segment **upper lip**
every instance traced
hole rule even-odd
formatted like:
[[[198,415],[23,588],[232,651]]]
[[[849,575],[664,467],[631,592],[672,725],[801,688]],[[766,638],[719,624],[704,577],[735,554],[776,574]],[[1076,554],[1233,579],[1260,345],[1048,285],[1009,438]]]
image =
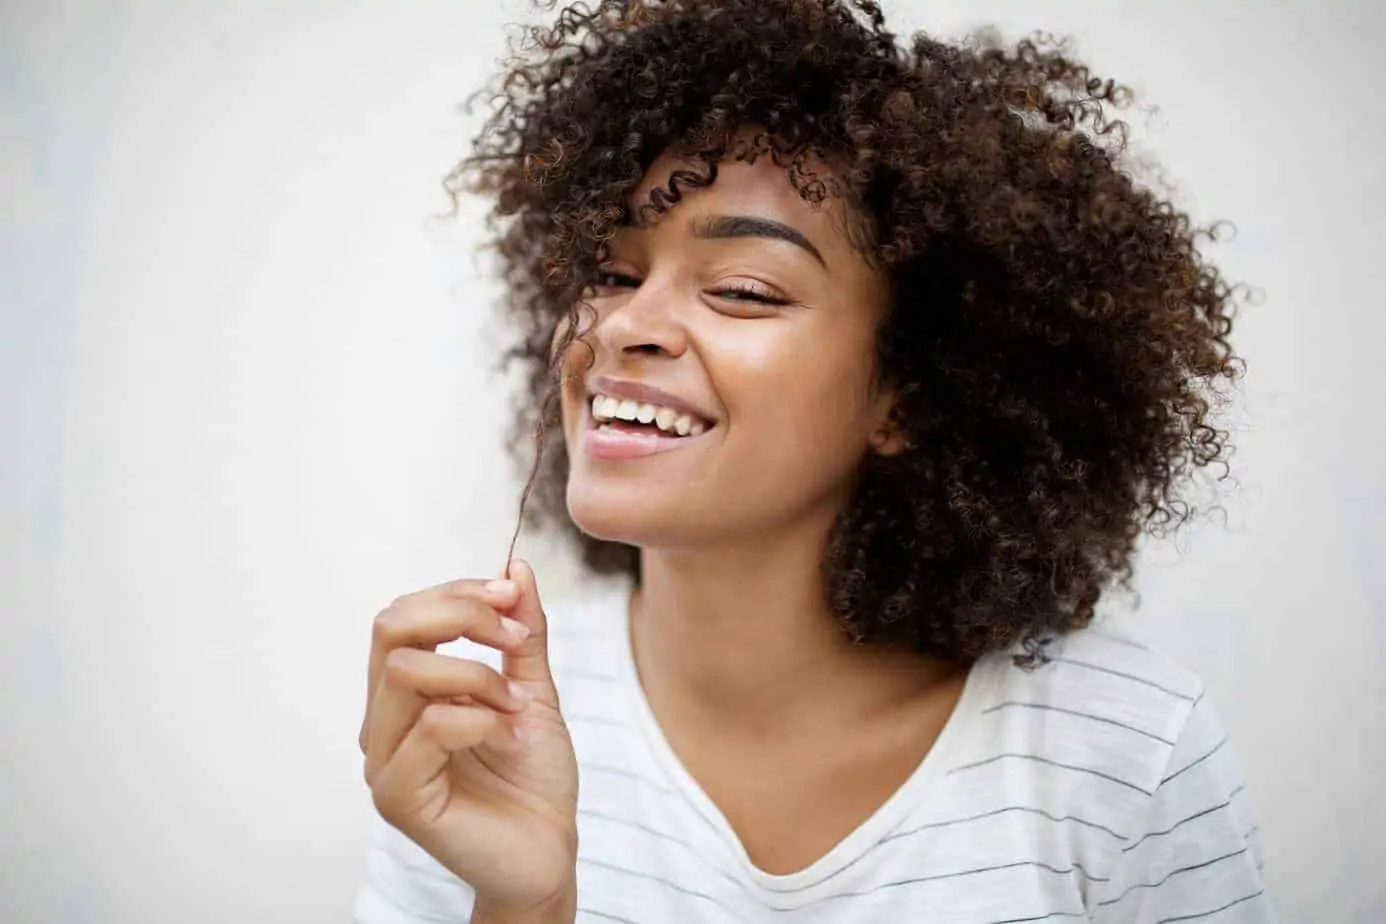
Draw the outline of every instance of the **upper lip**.
[[[628,380],[621,380],[603,376],[598,376],[588,380],[588,390],[589,398],[598,394],[666,407],[692,416],[710,424],[716,419],[713,415],[684,399],[649,384]]]

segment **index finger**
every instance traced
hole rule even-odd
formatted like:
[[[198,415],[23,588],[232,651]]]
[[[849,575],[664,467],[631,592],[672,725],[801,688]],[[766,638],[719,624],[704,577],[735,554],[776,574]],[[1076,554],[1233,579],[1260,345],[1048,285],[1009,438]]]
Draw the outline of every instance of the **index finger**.
[[[517,592],[512,583],[503,579],[486,579],[464,578],[447,581],[397,598],[391,606],[446,599],[484,599],[490,603],[503,606],[514,601]]]
[[[367,709],[378,684],[389,652],[401,646],[433,650],[439,645],[462,637],[506,652],[523,642],[530,632],[521,624],[500,614],[496,607],[511,603],[518,592],[510,583],[467,579],[449,582],[399,598],[377,615],[373,624],[371,653],[369,658]]]

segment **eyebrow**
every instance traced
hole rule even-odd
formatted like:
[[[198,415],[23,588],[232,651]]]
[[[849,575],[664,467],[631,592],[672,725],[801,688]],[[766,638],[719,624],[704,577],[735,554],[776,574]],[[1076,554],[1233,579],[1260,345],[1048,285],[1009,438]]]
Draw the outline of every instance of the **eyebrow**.
[[[698,224],[695,229],[695,236],[701,239],[710,240],[728,239],[744,237],[757,237],[784,240],[805,250],[826,268],[826,263],[821,253],[806,236],[792,227],[770,219],[748,216],[715,216]]]

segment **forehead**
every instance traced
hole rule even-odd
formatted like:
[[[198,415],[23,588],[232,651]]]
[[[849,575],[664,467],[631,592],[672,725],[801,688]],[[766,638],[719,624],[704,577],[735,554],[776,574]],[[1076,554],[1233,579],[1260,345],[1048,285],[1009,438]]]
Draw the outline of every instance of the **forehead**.
[[[845,205],[839,197],[829,196],[816,203],[808,200],[793,186],[786,167],[779,165],[767,152],[750,163],[729,158],[719,162],[716,181],[709,186],[700,188],[681,186],[679,202],[655,221],[683,225],[696,218],[711,215],[739,215],[769,218],[789,225],[807,234],[822,251],[847,249]],[[700,175],[705,172],[701,162],[666,151],[655,161],[632,192],[630,202],[633,217],[638,217],[640,207],[648,202],[652,191],[666,186],[675,170],[694,170]],[[827,181],[833,176],[829,166],[812,159],[806,167],[816,175],[812,178]]]

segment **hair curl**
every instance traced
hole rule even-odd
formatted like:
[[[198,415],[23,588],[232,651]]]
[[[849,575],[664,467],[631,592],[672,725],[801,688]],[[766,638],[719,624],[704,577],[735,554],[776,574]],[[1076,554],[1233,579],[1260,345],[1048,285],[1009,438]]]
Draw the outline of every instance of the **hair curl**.
[[[578,535],[585,562],[596,571],[639,573],[635,549],[578,534],[566,512],[567,457],[559,429],[551,351],[560,323],[574,325],[614,230],[630,215],[627,198],[657,156],[673,146],[703,168],[681,172],[640,208],[667,209],[684,189],[713,183],[719,160],[770,153],[804,197],[846,196],[855,246],[891,281],[891,306],[878,338],[879,371],[900,393],[895,416],[911,447],[893,459],[868,454],[854,498],[836,520],[822,565],[833,609],[855,642],[894,644],[964,661],[1023,642],[1034,655],[1045,637],[1087,625],[1106,585],[1129,589],[1138,537],[1181,526],[1193,510],[1178,492],[1194,468],[1225,462],[1228,434],[1210,424],[1221,380],[1236,380],[1242,364],[1227,342],[1239,293],[1196,249],[1215,233],[1135,181],[1123,164],[1127,125],[1105,113],[1130,104],[1129,89],[1094,74],[1043,33],[1007,46],[992,32],[949,44],[919,32],[904,44],[886,29],[879,4],[865,0],[607,0],[565,7],[551,26],[529,28],[489,94],[493,109],[470,154],[448,175],[446,189],[494,197],[491,224],[507,290],[506,311],[523,329],[513,354],[529,373],[512,443],[520,455],[542,450],[531,479],[539,509],[526,520],[555,522]],[[765,130],[751,151],[736,134],[747,125]],[[827,178],[807,166],[813,157],[835,165]],[[539,447],[522,438],[538,427]]]

